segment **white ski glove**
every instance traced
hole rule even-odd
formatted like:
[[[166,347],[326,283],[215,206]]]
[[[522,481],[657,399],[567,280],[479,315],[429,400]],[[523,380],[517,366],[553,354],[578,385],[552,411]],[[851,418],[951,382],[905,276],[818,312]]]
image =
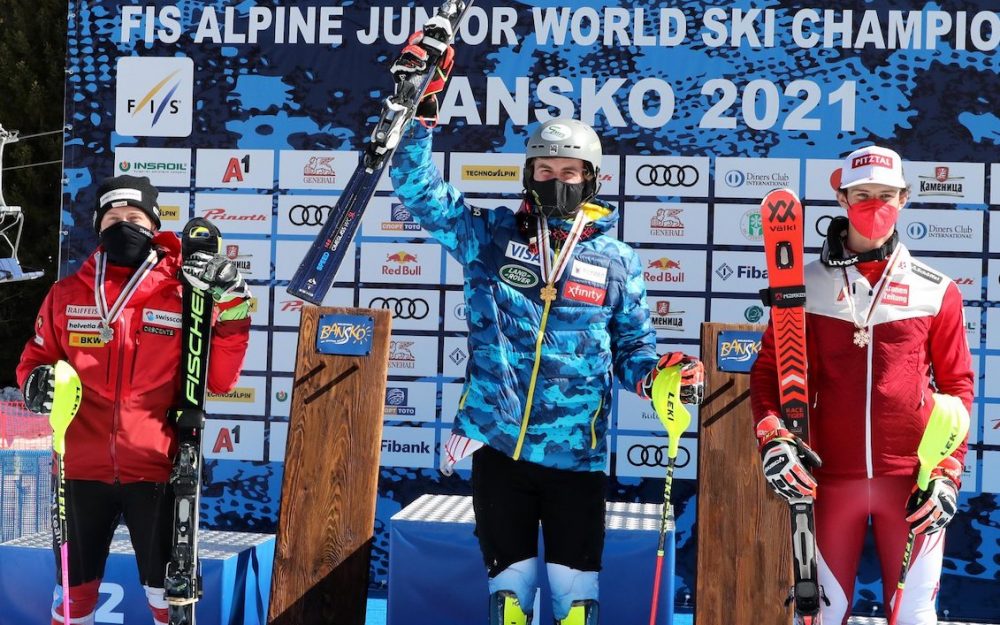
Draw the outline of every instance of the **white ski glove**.
[[[817,483],[809,469],[821,466],[820,458],[808,445],[785,428],[777,416],[769,415],[760,421],[755,428],[762,460],[764,476],[772,490],[787,501],[815,498]]]
[[[912,531],[916,534],[932,534],[942,530],[950,523],[957,510],[957,499],[960,486],[961,464],[957,459],[949,456],[932,472],[930,484],[927,491],[922,491],[915,487],[907,503],[907,514],[906,521],[910,523]]]

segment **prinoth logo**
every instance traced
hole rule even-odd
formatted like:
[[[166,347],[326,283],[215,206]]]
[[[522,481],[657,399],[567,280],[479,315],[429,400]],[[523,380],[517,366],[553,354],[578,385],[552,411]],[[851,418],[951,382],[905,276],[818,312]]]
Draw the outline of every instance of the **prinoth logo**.
[[[404,205],[398,202],[393,202],[390,207],[390,220],[381,222],[381,231],[415,231],[420,230],[420,226],[416,222],[410,210]]]
[[[407,251],[400,251],[387,255],[385,263],[381,267],[381,275],[410,276],[420,276],[422,272],[422,268],[418,261],[417,256]]]
[[[685,274],[681,269],[681,265],[679,261],[666,257],[661,257],[650,262],[647,266],[647,270],[642,273],[646,282],[672,282],[676,283],[683,282]]]
[[[919,185],[918,196],[923,197],[960,197],[964,196],[964,177],[956,177],[950,175],[950,168],[946,166],[935,166],[934,176],[918,176],[919,180]]]
[[[303,182],[317,184],[331,184],[336,182],[336,173],[332,164],[335,159],[333,156],[322,157],[318,156],[312,156],[303,168]]]
[[[267,216],[261,213],[249,214],[237,214],[229,212],[226,208],[217,207],[204,210],[204,218],[214,221],[243,222],[263,222],[267,220]]]
[[[250,272],[252,255],[246,255],[240,254],[240,249],[238,244],[230,244],[226,246],[225,254],[227,258],[233,262],[240,271],[245,272]]]
[[[226,393],[222,394],[212,393],[210,390],[207,395],[209,400],[222,402],[247,403],[254,403],[255,399],[255,389],[252,387],[238,387]]]
[[[412,352],[412,347],[415,341],[391,341],[389,358],[390,364],[393,368],[411,369],[415,368],[415,358]]]
[[[131,161],[123,160],[118,165],[119,172],[135,175],[165,173],[186,174],[188,171],[188,164],[180,161]]]
[[[297,313],[301,313],[304,304],[304,300],[294,299],[289,300],[282,300],[280,303],[280,309],[282,312]]]
[[[656,301],[655,310],[651,316],[651,322],[657,329],[661,329],[669,331],[684,331],[684,321],[682,316],[685,311],[671,310],[670,302],[666,300]]]
[[[685,225],[679,216],[685,211],[681,208],[659,208],[656,213],[650,221],[650,234],[655,236],[666,237],[683,237]]]
[[[520,166],[514,165],[463,165],[461,169],[461,179],[465,181],[518,181],[521,177],[521,170]]]

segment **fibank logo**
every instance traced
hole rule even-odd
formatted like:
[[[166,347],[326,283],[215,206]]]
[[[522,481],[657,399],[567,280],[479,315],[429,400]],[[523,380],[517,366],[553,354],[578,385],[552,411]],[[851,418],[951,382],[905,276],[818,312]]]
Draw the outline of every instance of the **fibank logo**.
[[[122,135],[139,136],[185,137],[191,135],[193,102],[193,61],[188,57],[122,57],[117,62],[115,131]]]

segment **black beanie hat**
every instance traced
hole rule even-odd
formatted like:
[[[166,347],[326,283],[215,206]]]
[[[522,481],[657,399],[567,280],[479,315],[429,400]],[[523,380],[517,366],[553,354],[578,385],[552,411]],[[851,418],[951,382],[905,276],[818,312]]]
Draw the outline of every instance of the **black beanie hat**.
[[[159,206],[157,202],[158,192],[147,177],[139,177],[128,175],[121,175],[104,179],[98,187],[94,221],[95,231],[100,232],[100,223],[107,211],[115,207],[130,206],[142,210],[152,221],[157,231],[161,227]]]

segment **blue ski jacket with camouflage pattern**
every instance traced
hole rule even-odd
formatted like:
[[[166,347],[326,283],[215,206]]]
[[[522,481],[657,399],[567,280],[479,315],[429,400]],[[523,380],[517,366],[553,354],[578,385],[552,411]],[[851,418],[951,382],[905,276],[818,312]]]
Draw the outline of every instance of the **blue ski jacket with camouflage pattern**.
[[[549,467],[582,471],[602,471],[607,465],[607,432],[610,421],[613,372],[628,390],[657,364],[655,334],[648,311],[641,261],[632,248],[607,234],[618,223],[618,211],[607,205],[589,207],[600,216],[592,223],[600,232],[576,245],[566,270],[556,284],[558,296],[548,308],[540,297],[541,281],[538,257],[518,228],[515,213],[505,208],[490,210],[469,206],[460,190],[443,181],[431,157],[430,132],[415,123],[393,158],[390,174],[398,196],[423,227],[463,266],[470,353],[465,383],[454,425],[454,432],[482,442],[510,456]],[[569,223],[549,221],[551,226],[569,228]]]

